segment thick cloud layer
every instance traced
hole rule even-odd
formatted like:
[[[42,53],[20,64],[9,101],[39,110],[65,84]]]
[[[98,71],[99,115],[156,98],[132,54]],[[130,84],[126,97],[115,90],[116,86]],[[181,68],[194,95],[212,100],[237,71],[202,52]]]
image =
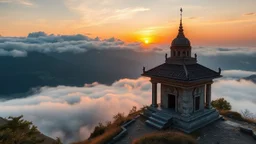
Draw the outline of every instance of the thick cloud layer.
[[[128,49],[133,49],[138,50],[141,48],[140,43],[126,43],[122,41],[119,39],[113,38],[105,39],[101,40],[101,39],[97,37],[95,38],[91,38],[84,35],[79,34],[75,35],[52,35],[54,34],[48,35],[43,32],[33,32],[35,33],[31,33],[26,37],[0,37],[0,56],[8,56],[19,57],[26,56],[28,52],[40,52],[44,53],[57,52],[57,53],[70,52],[76,53],[85,52],[90,49],[123,49],[121,48]]]
[[[52,137],[60,136],[65,143],[77,140],[82,140],[88,137],[94,126],[99,122],[104,122],[108,120],[111,120],[113,115],[119,112],[123,112],[127,113],[133,105],[139,108],[144,105],[147,105],[151,103],[151,84],[147,78],[139,78],[137,79],[122,79],[114,83],[110,86],[103,85],[98,83],[87,84],[83,87],[71,87],[67,86],[49,87],[42,87],[33,95],[29,97],[20,99],[14,99],[3,102],[0,103],[1,108],[0,111],[0,116],[4,117],[13,116],[24,115],[25,119],[33,121],[35,125],[37,125],[42,132]],[[233,110],[239,111],[247,108],[256,114],[256,98],[254,97],[256,94],[256,84],[245,80],[229,80],[223,79],[217,81],[213,84],[212,93],[213,99],[223,97],[232,103]]]
[[[206,47],[194,47],[193,50],[193,52],[199,54],[199,55],[210,56],[229,55],[255,55],[256,53],[256,49],[255,47],[239,48],[222,48]]]
[[[23,114],[25,119],[33,121],[35,125],[37,125],[41,132],[52,137],[60,137],[65,143],[77,140],[83,140],[88,137],[96,124],[107,121],[112,120],[113,115],[119,112],[123,112],[127,113],[134,105],[138,108],[144,105],[148,105],[150,101],[151,85],[147,78],[140,78],[135,80],[129,79],[122,79],[114,83],[110,86],[108,86],[96,83],[91,84],[87,84],[83,87],[70,87],[66,86],[50,87],[43,87],[37,91],[38,93],[29,97],[20,99],[14,99],[3,102],[0,103],[1,108],[0,113],[0,117],[17,116]]]
[[[243,80],[237,81],[239,80],[218,80],[220,81],[216,81],[213,85],[212,90],[213,99],[219,98],[223,97],[224,98],[231,103],[233,111],[234,110],[240,112],[241,110],[248,109],[255,114],[256,114],[256,96],[255,98],[256,93],[255,88],[256,90],[256,84],[250,81]]]
[[[44,32],[34,32],[25,37],[0,37],[0,56],[5,56],[22,57],[26,56],[28,52],[37,52],[48,53],[53,52],[60,53],[67,52],[78,53],[85,52],[91,49],[130,49],[142,51],[153,51],[161,53],[169,53],[169,45],[163,44],[152,44],[143,49],[141,43],[137,42],[131,43],[126,43],[119,39],[114,38],[104,39],[100,39],[99,37],[93,38],[83,35],[79,34],[75,35],[55,35],[53,34],[49,35]],[[197,47],[193,47],[193,53],[197,53],[199,55],[209,56],[230,55],[256,55],[256,48],[225,48]]]

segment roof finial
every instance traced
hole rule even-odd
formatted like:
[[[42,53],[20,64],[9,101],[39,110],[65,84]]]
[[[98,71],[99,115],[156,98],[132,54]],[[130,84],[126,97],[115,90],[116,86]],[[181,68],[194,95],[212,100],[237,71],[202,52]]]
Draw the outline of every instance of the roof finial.
[[[182,14],[183,10],[184,9],[180,8],[180,28],[183,28],[182,23]]]
[[[179,30],[178,37],[185,37],[183,31],[182,18],[182,14],[183,10],[184,9],[180,8],[180,23]]]
[[[183,10],[184,9],[180,8],[180,13],[181,11],[180,15],[181,17],[180,18],[182,23],[182,14]]]

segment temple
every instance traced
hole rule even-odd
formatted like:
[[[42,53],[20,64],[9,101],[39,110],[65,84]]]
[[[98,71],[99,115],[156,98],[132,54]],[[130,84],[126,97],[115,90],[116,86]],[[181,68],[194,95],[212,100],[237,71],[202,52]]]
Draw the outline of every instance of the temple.
[[[218,119],[220,114],[215,109],[211,107],[211,86],[213,82],[213,79],[221,77],[221,69],[219,68],[218,72],[212,70],[197,63],[197,55],[191,56],[191,44],[189,40],[185,36],[183,28],[182,19],[182,8],[179,28],[177,37],[172,41],[170,49],[170,58],[166,53],[165,58],[165,63],[146,71],[144,67],[142,76],[150,77],[152,85],[152,103],[143,114],[149,119],[146,122],[146,123],[160,129],[168,128],[169,127],[173,127],[183,131],[189,133]],[[160,93],[160,103],[156,100],[158,99],[157,84],[160,84],[161,88]]]

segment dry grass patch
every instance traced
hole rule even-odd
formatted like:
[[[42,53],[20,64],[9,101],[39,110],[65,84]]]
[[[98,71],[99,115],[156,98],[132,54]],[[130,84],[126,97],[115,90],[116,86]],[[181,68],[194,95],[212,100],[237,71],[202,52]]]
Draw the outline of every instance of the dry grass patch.
[[[111,139],[122,131],[121,127],[112,127],[114,128],[109,128],[107,132],[103,133],[103,134],[91,139],[80,142],[74,143],[75,144],[104,144],[110,141]]]
[[[255,119],[245,118],[239,113],[234,111],[226,110],[219,110],[219,113],[224,116],[227,117],[237,120],[246,122],[251,123],[256,123],[256,120]]]
[[[188,135],[182,133],[176,132],[168,132],[164,133],[154,133],[147,135],[144,136],[140,138],[133,141],[133,144],[195,144],[197,143],[195,139],[192,137]]]

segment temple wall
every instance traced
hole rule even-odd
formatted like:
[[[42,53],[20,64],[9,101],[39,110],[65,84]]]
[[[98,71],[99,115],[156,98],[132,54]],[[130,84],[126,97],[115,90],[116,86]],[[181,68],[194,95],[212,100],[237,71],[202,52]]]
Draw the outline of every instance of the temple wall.
[[[203,110],[204,110],[205,105],[206,91],[206,86],[205,85],[201,87],[202,91],[201,98],[201,102],[200,109]]]
[[[180,113],[183,113],[183,109],[182,100],[183,97],[182,96],[184,92],[183,90],[179,88],[178,91],[179,96],[178,97],[178,110],[176,110]]]
[[[200,110],[204,110],[204,106],[205,92],[205,85],[200,87],[199,86],[200,95],[199,93],[200,97]]]
[[[167,108],[168,106],[168,100],[166,92],[167,87],[165,85],[161,84],[161,95],[160,93],[161,97],[161,105],[163,108]]]
[[[193,88],[186,89],[178,88],[172,86],[161,84],[161,106],[164,108],[168,108],[168,94],[171,94],[176,96],[176,111],[185,116],[186,115],[193,115],[194,112],[203,111],[204,109],[205,102],[205,98],[206,92],[205,85],[200,86]],[[200,96],[200,101],[199,110],[196,111],[195,108],[195,97],[198,97],[196,96]]]
[[[182,113],[185,113],[190,115],[193,111],[193,105],[194,107],[193,100],[193,96],[192,95],[193,89],[184,89],[184,94],[182,96],[185,98],[186,97],[185,101],[183,101],[183,109],[184,109],[186,110]]]

